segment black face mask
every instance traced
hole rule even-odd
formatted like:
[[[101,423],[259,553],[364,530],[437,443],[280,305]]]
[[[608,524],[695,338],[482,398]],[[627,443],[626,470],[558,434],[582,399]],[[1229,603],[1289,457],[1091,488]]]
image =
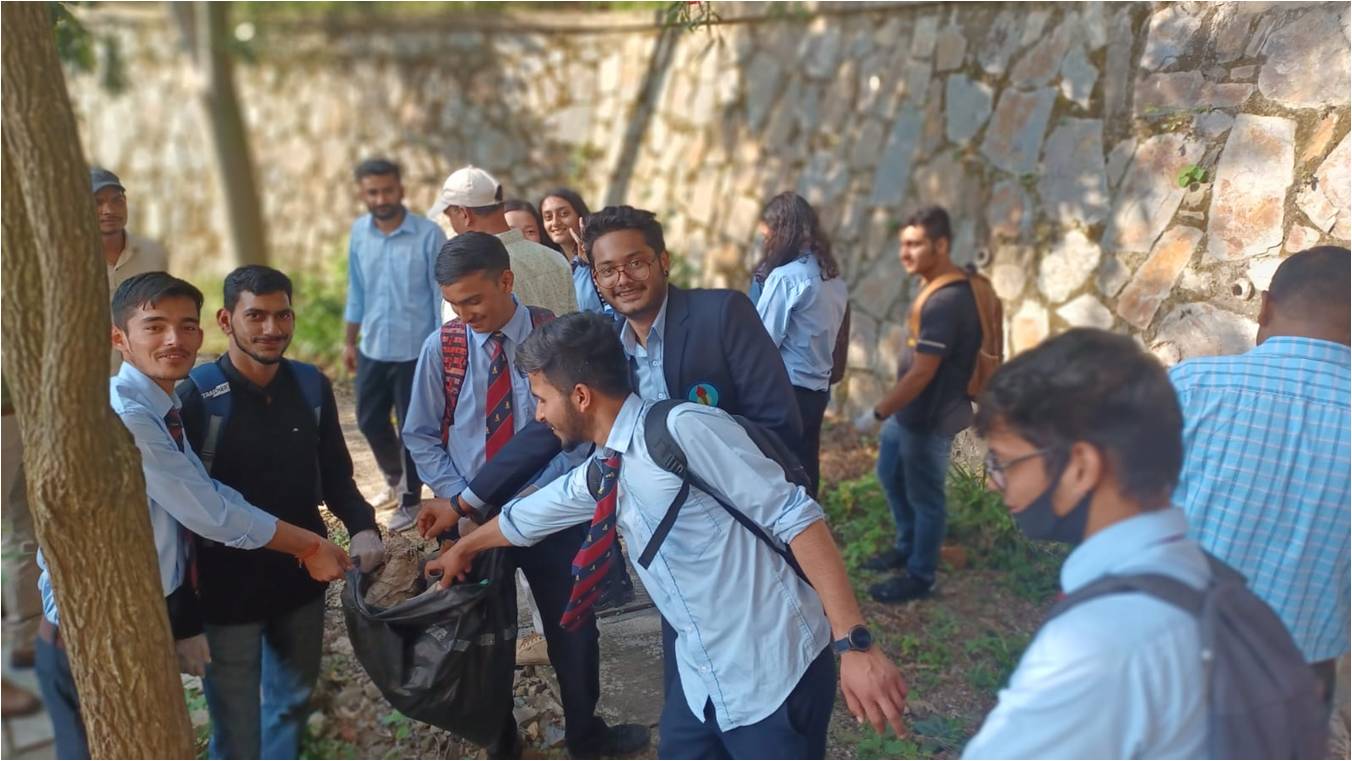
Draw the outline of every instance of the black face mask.
[[[1088,491],[1066,515],[1058,516],[1052,506],[1052,496],[1064,471],[1064,467],[1045,491],[1023,510],[1012,515],[1015,522],[1028,539],[1060,542],[1074,546],[1078,545],[1084,538],[1090,504],[1094,491]]]

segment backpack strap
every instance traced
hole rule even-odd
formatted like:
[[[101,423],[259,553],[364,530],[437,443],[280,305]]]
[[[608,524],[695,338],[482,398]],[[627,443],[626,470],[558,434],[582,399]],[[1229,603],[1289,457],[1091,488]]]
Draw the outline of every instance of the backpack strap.
[[[801,579],[807,582],[807,577],[789,549],[771,536],[758,524],[732,505],[706,482],[688,468],[688,462],[684,452],[676,442],[668,426],[668,415],[676,406],[687,403],[682,400],[668,399],[653,404],[646,413],[644,421],[645,444],[651,457],[658,466],[682,479],[682,484],[638,558],[639,564],[646,569],[651,565],[658,551],[673,527],[681,508],[687,500],[692,487],[710,496],[734,519],[784,559]],[[590,469],[588,475],[589,489],[594,481]],[[598,467],[594,482],[599,484],[600,476]]]
[[[1094,581],[1059,600],[1050,610],[1045,619],[1044,624],[1080,604],[1100,597],[1130,593],[1142,593],[1172,605],[1196,617],[1200,617],[1204,609],[1206,593],[1165,574],[1144,573],[1125,575],[1108,575]]]
[[[555,319],[555,314],[550,310],[542,307],[532,306],[527,306],[531,322],[532,330]]]
[[[457,318],[448,321],[442,325],[440,333],[444,386],[444,407],[441,423],[441,440],[444,447],[448,442],[450,428],[454,423],[454,417],[468,362],[468,343],[467,328],[464,322]]]
[[[924,305],[933,294],[939,290],[955,283],[967,280],[967,275],[961,271],[943,274],[929,282],[920,292],[910,307],[908,315],[908,332],[907,345],[912,348],[916,347],[921,325],[921,315]]]
[[[190,370],[189,379],[197,388],[207,414],[207,425],[198,456],[208,474],[211,473],[218,447],[225,425],[230,417],[232,406],[232,397],[229,383],[218,363],[209,361]]]
[[[313,412],[316,425],[319,426],[323,404],[323,377],[321,371],[313,365],[307,363],[286,359],[285,361],[290,368],[300,388],[303,397],[307,405]]]

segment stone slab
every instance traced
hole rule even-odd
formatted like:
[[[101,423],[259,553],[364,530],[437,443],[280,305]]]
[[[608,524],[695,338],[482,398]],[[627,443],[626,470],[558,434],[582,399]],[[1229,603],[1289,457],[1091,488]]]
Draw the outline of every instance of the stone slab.
[[[1268,252],[1282,243],[1284,230],[1284,205],[1287,192],[1294,178],[1294,122],[1284,118],[1240,114],[1232,128],[1216,171],[1209,214],[1207,252],[1213,259],[1232,261]]]
[[[1084,48],[1075,44],[1062,62],[1060,70],[1061,78],[1059,86],[1062,97],[1076,104],[1081,108],[1086,109],[1090,108],[1090,100],[1098,75],[1098,70],[1090,62]]]
[[[1072,14],[1055,28],[1052,33],[1043,37],[1022,56],[1010,73],[1010,82],[1015,86],[1030,89],[1047,85],[1057,73],[1072,42],[1072,36],[1076,27],[1075,18]]]
[[[1056,314],[1068,324],[1073,327],[1090,327],[1105,330],[1111,329],[1114,322],[1113,314],[1096,298],[1089,294],[1082,294],[1056,310]]]
[[[989,74],[998,75],[1004,74],[1014,53],[1018,50],[1023,32],[1022,15],[1006,8],[999,12],[989,29],[983,44],[976,51],[977,60],[982,69]]]
[[[1201,19],[1191,13],[1181,3],[1171,3],[1152,15],[1148,23],[1147,40],[1140,59],[1140,65],[1143,69],[1154,71],[1172,64],[1188,52],[1192,41],[1201,25]]]
[[[990,200],[986,208],[986,219],[991,235],[998,238],[1016,239],[1028,230],[1032,216],[1032,205],[1027,193],[1018,182],[1011,180],[1001,180],[992,188]]]
[[[1002,92],[980,150],[995,167],[1014,174],[1026,174],[1035,170],[1043,137],[1055,98],[1055,89],[1043,88],[1030,93],[1007,89]]]
[[[1038,279],[1038,289],[1052,304],[1064,301],[1075,291],[1085,284],[1100,263],[1101,251],[1099,245],[1088,239],[1081,231],[1072,229],[1068,231],[1039,262]]]
[[[965,58],[967,42],[961,27],[955,24],[946,25],[939,33],[935,46],[934,67],[937,72],[945,72],[960,68]]]
[[[1049,316],[1045,307],[1035,301],[1026,299],[1010,320],[1009,342],[1012,355],[1033,348],[1046,338],[1049,332]]]
[[[1336,239],[1347,241],[1352,234],[1352,200],[1349,196],[1350,169],[1349,164],[1352,160],[1349,145],[1352,134],[1345,136],[1321,164],[1313,177],[1312,184],[1301,189],[1297,197],[1298,206],[1316,226]]]
[[[1349,9],[1345,4],[1329,4],[1315,7],[1297,15],[1273,30],[1262,47],[1266,57],[1258,78],[1258,89],[1267,97],[1291,108],[1314,108],[1328,105],[1345,106],[1349,104],[1349,79],[1352,75],[1347,37],[1331,31],[1346,28]]]
[[[1202,231],[1194,227],[1175,226],[1164,233],[1154,247],[1148,259],[1136,272],[1131,281],[1121,293],[1117,303],[1117,312],[1126,322],[1141,330],[1148,327],[1159,307],[1171,292],[1179,276],[1190,260],[1202,237]]]
[[[1235,355],[1253,348],[1258,324],[1247,318],[1203,302],[1178,305],[1162,319],[1151,346],[1152,351],[1163,351],[1173,355],[1179,360],[1202,356]]]
[[[948,139],[953,143],[964,144],[977,134],[985,124],[991,113],[994,93],[993,88],[983,82],[972,80],[960,73],[947,77],[945,104],[946,132]]]
[[[909,179],[916,146],[921,133],[923,114],[914,106],[905,106],[896,119],[874,179],[870,203],[876,206],[899,204],[903,200]]]
[[[1205,146],[1178,134],[1167,133],[1150,137],[1139,145],[1125,176],[1118,187],[1111,215],[1103,239],[1105,248],[1112,251],[1148,252],[1177,211],[1186,191],[1178,185],[1177,177],[1185,167],[1200,161]]]
[[[1089,227],[1107,218],[1109,200],[1103,153],[1102,122],[1098,120],[1066,118],[1052,131],[1043,148],[1042,170],[1039,175],[1038,189],[1046,214],[1064,227],[1077,225]]]

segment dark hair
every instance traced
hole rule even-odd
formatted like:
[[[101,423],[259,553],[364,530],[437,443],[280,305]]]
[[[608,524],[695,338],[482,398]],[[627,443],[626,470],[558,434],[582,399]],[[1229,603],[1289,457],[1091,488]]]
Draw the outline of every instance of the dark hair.
[[[595,241],[608,233],[625,230],[637,230],[641,232],[645,242],[656,254],[660,255],[666,251],[662,228],[654,213],[625,205],[609,206],[589,215],[583,233],[584,251],[588,260],[592,261],[592,249]]]
[[[561,316],[536,328],[517,350],[516,365],[523,373],[541,372],[555,388],[567,392],[579,384],[586,385],[602,394],[613,397],[623,397],[631,391],[629,365],[613,321],[601,315],[588,312],[576,312]]]
[[[510,268],[510,256],[505,246],[497,236],[477,231],[468,231],[454,236],[444,244],[438,255],[435,266],[435,277],[438,284],[443,286],[450,285],[471,274],[481,272],[491,278],[495,278]]]
[[[1146,509],[1162,506],[1170,497],[1183,463],[1182,415],[1176,394],[1162,365],[1129,337],[1095,329],[1073,329],[1015,357],[996,371],[980,398],[976,421],[977,431],[984,437],[996,424],[1006,427],[1040,448],[1049,448],[1048,469],[1053,473],[1063,467],[1071,444],[1084,441],[1099,448],[1112,463],[1123,493],[1141,502]]]
[[[284,291],[289,301],[293,294],[292,283],[288,276],[278,270],[262,265],[247,265],[236,269],[226,276],[223,287],[223,304],[226,311],[233,312],[241,294],[247,292],[257,295],[264,295]]]
[[[1349,249],[1335,246],[1319,246],[1294,254],[1283,261],[1276,270],[1267,290],[1269,300],[1278,305],[1282,314],[1304,321],[1337,323],[1346,327],[1349,311],[1349,283],[1352,278],[1352,265]]]
[[[521,211],[529,212],[535,220],[543,242],[547,237],[544,233],[544,225],[543,220],[539,211],[534,205],[523,199],[513,198],[504,201],[503,206],[504,212]]]
[[[557,197],[566,201],[579,218],[585,220],[590,214],[589,208],[578,193],[570,188],[564,187],[557,187],[542,195],[538,205],[542,216],[544,201],[551,197]],[[543,220],[542,222],[542,242],[546,242],[552,248],[562,251],[562,247],[551,240],[547,234],[543,234]]]
[[[926,237],[932,242],[936,242],[941,239],[952,241],[951,223],[947,211],[942,207],[935,205],[923,207],[915,211],[904,220],[902,227],[918,226],[924,229]]]
[[[166,298],[182,297],[190,298],[195,304],[199,314],[204,300],[202,292],[192,284],[162,271],[153,271],[136,275],[126,280],[116,289],[111,301],[112,322],[120,329],[126,330],[130,318],[133,312],[145,305],[153,306],[159,301]]]
[[[363,161],[357,165],[354,174],[357,183],[368,176],[380,176],[393,175],[397,180],[401,179],[401,171],[399,165],[385,158],[371,158]]]
[[[829,280],[839,275],[839,266],[832,255],[830,241],[820,227],[816,212],[806,200],[791,190],[774,196],[766,205],[762,211],[760,219],[770,230],[763,244],[764,255],[755,272],[755,278],[763,282],[770,272],[808,253],[815,255],[820,266],[822,279]]]

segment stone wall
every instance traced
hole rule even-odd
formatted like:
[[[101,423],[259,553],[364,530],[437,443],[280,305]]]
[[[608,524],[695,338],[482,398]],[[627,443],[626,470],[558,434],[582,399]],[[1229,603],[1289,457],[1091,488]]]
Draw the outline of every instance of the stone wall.
[[[425,210],[446,172],[468,161],[491,169],[513,193],[532,198],[559,181],[577,185],[595,206],[622,200],[660,212],[682,273],[702,284],[742,286],[755,253],[750,248],[760,204],[777,191],[795,187],[819,208],[841,258],[855,309],[850,380],[838,388],[837,403],[872,401],[894,370],[903,310],[912,290],[895,256],[896,221],[919,202],[941,202],[954,214],[956,258],[983,266],[1006,303],[1008,348],[1017,352],[1068,326],[1089,325],[1130,332],[1168,362],[1195,355],[1239,351],[1252,344],[1258,298],[1282,256],[1320,242],[1349,242],[1349,10],[1345,4],[1093,2],[774,6],[717,4],[727,23],[712,32],[660,32],[643,16],[616,14],[536,18],[500,14],[403,25],[261,28],[237,74],[277,260],[296,267],[338,254],[358,204],[349,171],[365,155],[387,153],[405,165],[410,206]],[[119,38],[133,89],[116,97],[101,90],[94,76],[72,74],[71,87],[90,157],[119,171],[129,185],[134,225],[167,241],[181,272],[219,267],[223,220],[189,74],[163,19],[122,8],[88,13],[89,25]]]

